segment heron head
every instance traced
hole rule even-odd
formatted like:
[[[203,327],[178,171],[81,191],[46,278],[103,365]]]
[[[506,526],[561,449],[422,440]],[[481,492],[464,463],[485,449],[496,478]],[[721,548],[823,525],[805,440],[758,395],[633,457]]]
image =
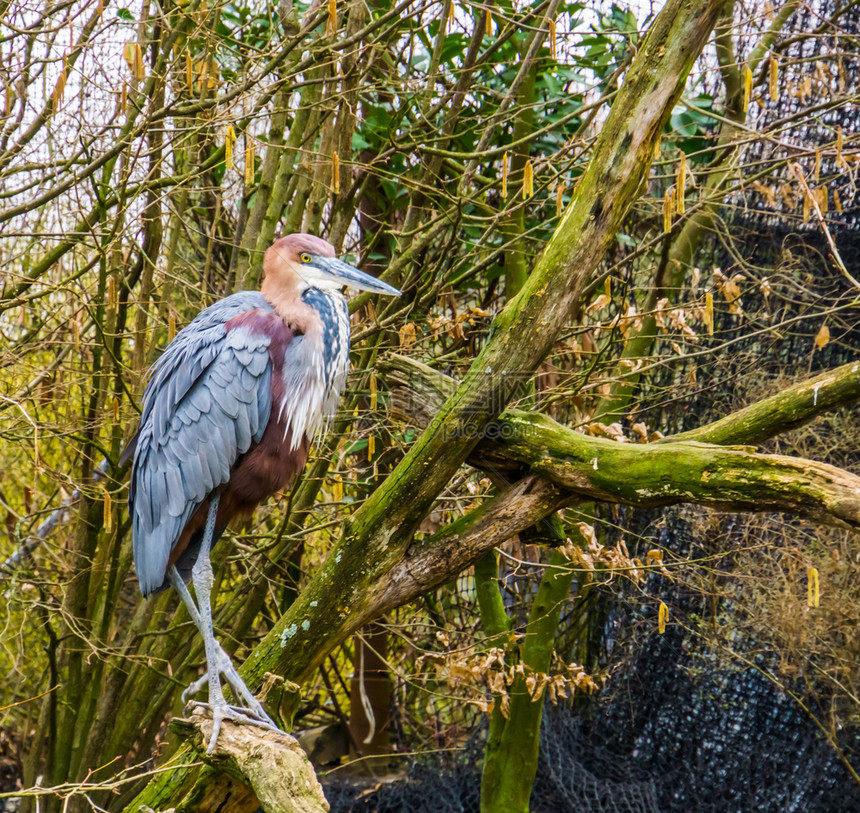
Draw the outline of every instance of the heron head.
[[[263,269],[267,279],[273,279],[284,285],[292,284],[304,289],[312,287],[332,290],[347,286],[380,294],[400,296],[401,291],[337,259],[333,246],[321,238],[306,234],[292,234],[278,240],[268,250],[264,258]]]

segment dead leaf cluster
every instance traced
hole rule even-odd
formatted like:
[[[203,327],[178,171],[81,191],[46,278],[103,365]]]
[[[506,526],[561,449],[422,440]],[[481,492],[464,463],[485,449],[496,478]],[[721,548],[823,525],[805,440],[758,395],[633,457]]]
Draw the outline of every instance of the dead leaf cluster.
[[[486,651],[470,654],[460,651],[444,653],[427,653],[418,659],[416,666],[420,668],[427,662],[433,665],[437,678],[444,682],[450,691],[458,694],[467,702],[477,707],[484,713],[491,713],[497,704],[503,716],[508,718],[512,694],[525,690],[534,702],[541,700],[545,694],[554,703],[579,691],[590,694],[602,688],[608,678],[604,675],[592,676],[578,663],[559,663],[554,674],[533,671],[520,660],[514,648],[493,647]],[[447,636],[440,640],[447,643]]]
[[[613,547],[605,546],[598,540],[593,526],[580,522],[575,524],[579,532],[580,542],[569,539],[559,549],[572,563],[591,574],[597,571],[620,572],[635,582],[640,582],[644,577],[643,563],[640,559],[631,557],[622,536]]]

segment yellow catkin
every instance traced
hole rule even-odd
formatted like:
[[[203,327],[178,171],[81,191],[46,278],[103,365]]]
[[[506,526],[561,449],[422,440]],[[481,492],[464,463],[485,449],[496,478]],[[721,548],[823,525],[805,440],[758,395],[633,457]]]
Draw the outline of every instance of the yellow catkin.
[[[335,502],[338,503],[342,502],[343,498],[343,483],[341,475],[335,475],[333,479],[332,490],[332,496]]]
[[[828,188],[826,184],[818,187],[818,198],[817,198],[820,210],[823,215],[827,214],[829,210],[829,199]]]
[[[328,9],[327,32],[329,36],[334,36],[337,30],[337,5],[336,0],[328,0]]]
[[[491,34],[493,29],[493,19],[491,9],[487,6],[486,10],[485,33]]]
[[[565,190],[565,184],[562,182],[558,182],[556,189],[556,216],[559,217],[562,215],[564,207],[563,199],[563,195]]]
[[[14,92],[12,86],[9,84],[5,84],[5,102],[4,115],[9,115],[12,109],[14,101]]]
[[[675,188],[673,185],[666,190],[663,203],[663,225],[664,233],[668,234],[671,232],[672,222],[672,217],[675,206]]]
[[[524,167],[523,176],[522,195],[524,199],[528,199],[534,195],[534,186],[533,165],[531,159],[528,159]]]
[[[245,155],[244,162],[245,174],[244,179],[246,187],[251,187],[254,182],[254,156],[255,152],[254,141],[246,133],[245,140]]]
[[[55,85],[53,94],[52,95],[52,104],[54,111],[58,110],[62,101],[67,80],[68,73],[66,64],[64,60],[63,67]]]
[[[817,183],[820,179],[821,159],[821,155],[820,150],[815,150],[814,173],[814,179]]]
[[[135,78],[141,80],[145,78],[145,70],[143,58],[143,52],[140,43],[135,43]]]
[[[209,56],[207,59],[207,81],[206,85],[209,90],[216,88],[220,77],[220,73],[218,65],[213,56]]]
[[[838,189],[834,188],[833,193],[833,199],[834,207],[838,214],[843,214],[843,208],[840,195]]]
[[[334,195],[338,195],[340,192],[340,181],[339,158],[337,151],[333,151],[331,157],[331,190]]]
[[[773,102],[777,102],[779,98],[779,89],[778,82],[779,76],[778,59],[775,54],[771,54],[769,62],[769,92],[770,98]]]
[[[128,41],[124,43],[123,52],[123,57],[127,64],[130,72],[134,73],[135,67],[135,60],[134,47],[135,43],[132,41]]]
[[[108,274],[107,279],[107,299],[109,308],[114,309],[117,303],[117,291],[115,278],[113,274]]]
[[[709,335],[714,335],[714,307],[713,292],[706,292],[705,297],[705,321]]]
[[[112,404],[113,420],[114,425],[118,425],[120,420],[120,403],[118,397],[114,396],[112,400]]]
[[[371,375],[369,383],[370,399],[370,408],[371,412],[375,412],[377,408],[378,390],[377,383],[377,379],[375,375]]]
[[[686,174],[686,154],[681,150],[677,175],[676,190],[676,210],[678,214],[684,214],[685,210],[685,196]]]
[[[501,191],[501,195],[503,202],[506,201],[507,195],[508,165],[508,153],[504,152],[502,159],[502,172]]]
[[[368,462],[372,461],[375,453],[375,437],[372,433],[368,437]]]
[[[841,126],[836,126],[836,166],[844,166],[846,163],[843,156],[843,131]]]
[[[186,52],[185,59],[186,86],[189,91],[193,92],[193,61],[190,52]]]
[[[659,634],[663,634],[665,632],[666,626],[669,616],[669,610],[667,605],[661,600],[658,611],[658,630]]]
[[[176,320],[175,313],[171,310],[168,316],[168,341],[172,341],[176,334]]]
[[[744,77],[743,100],[742,112],[746,114],[752,97],[752,88],[753,80],[752,73],[749,67],[747,65],[744,69]]]
[[[105,488],[103,491],[103,525],[106,533],[110,533],[112,524],[112,502],[110,493]]]
[[[227,169],[234,169],[233,154],[233,149],[236,139],[235,131],[231,124],[226,127],[225,140],[225,165]]]
[[[551,19],[549,22],[550,51],[551,59],[557,59],[557,26],[555,20]]]
[[[607,276],[604,282],[604,290],[606,297],[611,299],[611,276]]]
[[[123,55],[131,73],[135,79],[140,80],[145,77],[145,72],[143,60],[143,53],[140,43],[135,41],[127,41],[124,46]]]
[[[808,593],[808,606],[811,608],[816,608],[820,606],[819,575],[817,568],[813,567],[807,567]]]
[[[808,221],[810,216],[810,200],[809,195],[802,191],[803,205],[803,209],[802,216],[803,222],[805,225]]]

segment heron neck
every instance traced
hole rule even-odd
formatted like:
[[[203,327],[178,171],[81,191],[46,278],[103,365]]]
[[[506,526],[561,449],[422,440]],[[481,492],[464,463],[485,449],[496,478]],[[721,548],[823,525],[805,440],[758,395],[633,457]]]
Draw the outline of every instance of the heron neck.
[[[278,285],[269,277],[265,277],[261,286],[261,293],[287,325],[297,332],[306,333],[314,327],[316,321],[314,312],[302,299],[300,290],[296,287],[289,287]]]

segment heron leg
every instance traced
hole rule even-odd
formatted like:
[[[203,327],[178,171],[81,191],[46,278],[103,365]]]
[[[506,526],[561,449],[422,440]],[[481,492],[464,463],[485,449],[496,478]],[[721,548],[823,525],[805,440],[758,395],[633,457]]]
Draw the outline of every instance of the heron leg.
[[[183,694],[183,703],[189,694],[197,693],[207,682],[209,686],[209,706],[213,715],[213,728],[208,750],[210,754],[214,749],[222,720],[226,719],[258,725],[277,730],[276,726],[242,680],[229,657],[215,637],[211,611],[210,598],[214,577],[209,557],[218,509],[219,498],[217,494],[211,498],[204,536],[192,574],[197,600],[196,604],[175,566],[170,568],[168,578],[179,592],[195,624],[203,636],[207,662],[207,674],[192,683]],[[226,702],[221,685],[222,674],[237,698],[244,702],[245,706],[231,706]]]

